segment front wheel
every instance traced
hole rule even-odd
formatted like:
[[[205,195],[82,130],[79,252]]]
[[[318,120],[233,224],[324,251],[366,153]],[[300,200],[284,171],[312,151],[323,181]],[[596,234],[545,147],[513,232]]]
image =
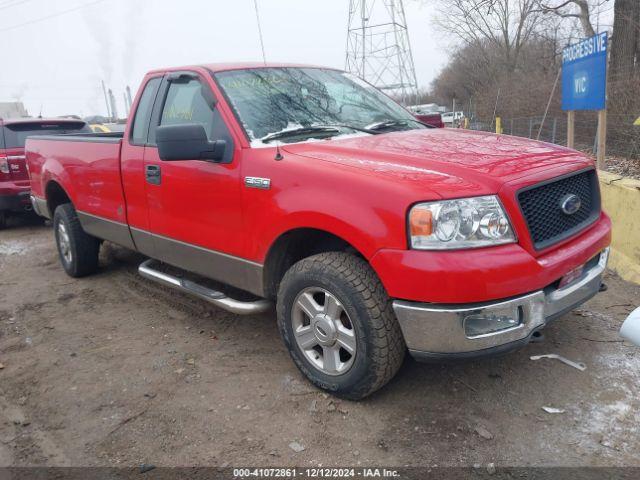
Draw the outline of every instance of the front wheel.
[[[341,397],[357,400],[365,397],[385,385],[396,373],[402,363],[406,347],[389,299],[377,276],[365,261],[353,255],[340,252],[329,252],[320,254],[304,259],[293,265],[285,275],[279,289],[277,307],[279,330],[292,358],[298,367],[312,383]]]
[[[6,211],[0,211],[0,230],[6,228],[7,224],[7,215]]]
[[[60,260],[66,273],[72,277],[82,277],[95,272],[98,267],[98,260],[100,244],[98,239],[88,234],[83,230],[74,208],[70,203],[58,206],[55,210],[53,221],[53,227]]]

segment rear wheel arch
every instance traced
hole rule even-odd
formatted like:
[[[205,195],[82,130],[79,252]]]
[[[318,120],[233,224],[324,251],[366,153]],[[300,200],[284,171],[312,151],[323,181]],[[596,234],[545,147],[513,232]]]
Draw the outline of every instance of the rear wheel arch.
[[[339,236],[325,230],[313,228],[297,228],[285,232],[278,236],[269,249],[264,264],[263,280],[265,296],[272,299],[276,297],[280,282],[289,268],[300,260],[320,253],[331,252],[347,252],[368,261],[365,255],[351,243]]]
[[[47,206],[51,219],[55,213],[56,208],[61,205],[67,203],[73,203],[70,197],[65,190],[59,183],[54,180],[50,180],[46,185],[45,190],[45,197],[47,204]]]

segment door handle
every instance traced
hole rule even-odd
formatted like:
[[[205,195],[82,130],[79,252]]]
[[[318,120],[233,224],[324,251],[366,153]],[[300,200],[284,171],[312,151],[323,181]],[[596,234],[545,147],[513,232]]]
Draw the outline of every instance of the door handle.
[[[145,177],[147,182],[154,185],[161,185],[161,170],[160,166],[156,165],[145,165]]]

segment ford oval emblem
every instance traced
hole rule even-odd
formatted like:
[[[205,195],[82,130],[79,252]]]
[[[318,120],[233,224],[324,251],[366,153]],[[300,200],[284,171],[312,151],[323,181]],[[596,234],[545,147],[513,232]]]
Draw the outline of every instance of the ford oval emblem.
[[[560,203],[560,207],[563,212],[568,215],[572,215],[579,211],[581,207],[582,203],[580,197],[574,194],[567,194],[561,198]]]

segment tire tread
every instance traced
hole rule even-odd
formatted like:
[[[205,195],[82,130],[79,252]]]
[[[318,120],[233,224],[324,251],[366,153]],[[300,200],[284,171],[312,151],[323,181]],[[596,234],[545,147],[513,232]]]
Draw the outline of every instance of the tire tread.
[[[285,321],[284,306],[281,301],[283,291],[294,276],[308,275],[312,272],[321,272],[328,275],[337,275],[347,281],[358,293],[368,314],[368,319],[372,334],[370,339],[373,346],[370,352],[371,367],[366,377],[362,379],[347,392],[342,393],[338,392],[341,396],[352,399],[361,399],[381,388],[395,375],[403,362],[406,350],[404,339],[392,307],[392,302],[374,271],[367,262],[360,258],[344,252],[325,252],[306,258],[293,265],[283,278],[278,297],[278,321]]]
[[[67,226],[72,245],[73,257],[72,263],[69,268],[65,267],[65,271],[71,276],[77,278],[86,276],[96,272],[98,268],[99,253],[100,243],[98,239],[86,233],[82,227],[80,221],[72,204],[67,203],[58,206],[55,211],[54,216],[54,233],[58,222],[63,220]]]

